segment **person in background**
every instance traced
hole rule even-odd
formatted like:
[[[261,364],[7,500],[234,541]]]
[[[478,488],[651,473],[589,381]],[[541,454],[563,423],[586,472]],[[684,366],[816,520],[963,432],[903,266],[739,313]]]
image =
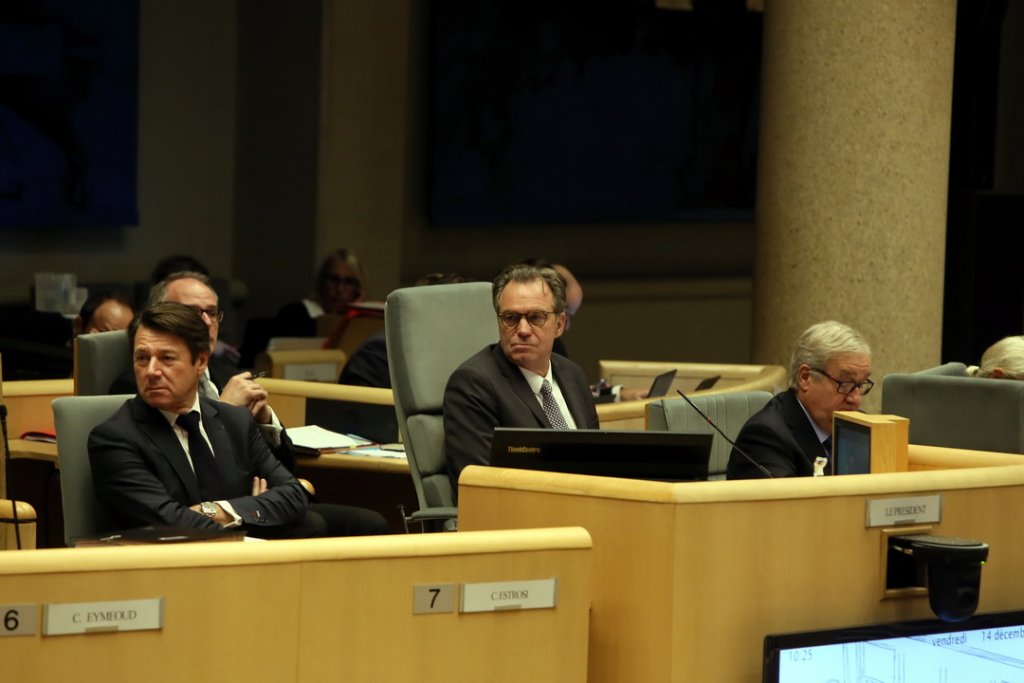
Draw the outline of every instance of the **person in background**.
[[[551,263],[542,259],[533,258],[522,261],[526,264],[552,267],[564,280],[566,284],[565,306],[566,320],[563,335],[571,329],[571,325],[582,304],[583,298],[583,292],[582,287],[577,279],[565,265],[558,263]],[[608,385],[603,379],[590,387],[597,402],[617,402],[643,399],[647,397],[647,390],[619,385]],[[570,357],[562,336],[554,340],[553,352],[568,358]]]
[[[110,291],[99,291],[89,295],[72,324],[73,336],[90,333],[122,330],[126,329],[134,316],[134,312],[132,306],[123,295]]]
[[[368,336],[346,361],[338,380],[338,384],[384,388],[391,388],[391,382],[388,362],[385,330],[380,330]],[[422,277],[416,281],[415,286],[420,286],[466,282],[469,280],[458,273],[432,273]]]
[[[980,366],[968,366],[967,375],[986,378],[1024,380],[1024,336],[1020,335],[1006,337],[991,345],[984,353],[981,359]]]
[[[365,272],[357,255],[349,248],[340,248],[328,255],[323,261],[317,273],[314,292],[312,297],[289,303],[278,311],[273,324],[273,337],[316,337],[316,319],[326,314],[339,315],[346,313],[349,306],[364,300],[367,291]]]

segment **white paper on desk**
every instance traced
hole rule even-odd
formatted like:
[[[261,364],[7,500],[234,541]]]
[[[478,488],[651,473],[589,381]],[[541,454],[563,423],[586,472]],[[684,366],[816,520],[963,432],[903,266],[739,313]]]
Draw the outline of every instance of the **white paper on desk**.
[[[352,452],[351,454],[371,457],[401,459],[407,458],[404,450],[397,451],[392,449],[386,449],[379,447],[374,446],[361,448]]]
[[[370,443],[368,440],[334,432],[315,425],[287,429],[287,433],[295,446],[316,450],[358,447]]]

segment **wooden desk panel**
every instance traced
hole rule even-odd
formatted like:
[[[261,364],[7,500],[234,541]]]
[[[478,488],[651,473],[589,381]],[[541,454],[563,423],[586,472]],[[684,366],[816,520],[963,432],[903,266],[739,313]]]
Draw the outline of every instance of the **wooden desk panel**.
[[[930,526],[936,535],[974,538],[990,544],[990,557],[982,572],[980,613],[1024,608],[1024,583],[1018,579],[1024,556],[1014,515],[1024,497],[1024,465],[934,471],[777,480],[719,481],[674,484],[477,467],[466,468],[460,480],[460,531],[576,523],[590,530],[594,540],[594,600],[591,614],[590,682],[622,681],[721,681],[755,683],[761,680],[762,640],[766,634],[932,617],[924,595],[893,599],[884,597],[883,528],[865,528],[866,500],[941,493],[942,521]]]
[[[45,637],[40,635],[2,638],[5,680],[43,681],[103,678],[111,683],[133,683],[141,679],[166,682],[200,679],[270,683],[342,680],[353,683],[388,681],[466,681],[582,683],[586,680],[586,655],[591,572],[589,535],[579,528],[524,531],[289,541],[68,549],[6,553],[0,567],[0,604],[78,602],[163,597],[164,617],[162,630]],[[497,580],[558,578],[558,601],[556,609],[413,616],[411,607],[414,584]],[[255,648],[225,646],[225,633],[257,644]]]

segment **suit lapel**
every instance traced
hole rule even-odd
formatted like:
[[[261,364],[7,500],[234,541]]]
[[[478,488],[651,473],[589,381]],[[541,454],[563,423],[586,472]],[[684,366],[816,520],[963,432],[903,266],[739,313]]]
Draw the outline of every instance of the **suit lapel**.
[[[501,373],[506,377],[513,392],[537,420],[540,426],[550,428],[551,426],[539,402],[519,368],[506,357],[499,343],[495,344],[493,350],[497,365]]]
[[[584,429],[589,428],[587,417],[584,407],[580,403],[579,398],[580,394],[575,387],[571,387],[567,377],[561,372],[563,359],[553,354],[551,360],[553,370],[552,371],[559,386],[562,390],[562,395],[566,402],[577,429]]]
[[[137,397],[130,400],[134,417],[139,423],[140,428],[170,465],[186,490],[190,500],[199,500],[198,482],[193,471],[173,429],[161,413],[156,409],[149,406],[141,399]]]
[[[808,467],[813,469],[814,460],[819,456],[824,456],[824,450],[808,418],[796,397],[795,393],[791,388],[788,395],[789,399],[785,404],[785,418],[787,425],[796,438],[798,445],[806,458]]]

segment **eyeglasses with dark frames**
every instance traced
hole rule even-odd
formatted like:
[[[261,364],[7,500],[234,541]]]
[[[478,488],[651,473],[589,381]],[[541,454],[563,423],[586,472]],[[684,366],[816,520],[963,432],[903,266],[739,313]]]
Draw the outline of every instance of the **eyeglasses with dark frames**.
[[[837,393],[844,395],[849,395],[857,388],[860,392],[861,396],[867,395],[871,390],[875,384],[872,380],[867,379],[862,382],[844,381],[833,377],[821,369],[812,367],[811,370],[827,378],[836,384]]]
[[[224,311],[215,306],[205,308],[198,306],[192,306],[193,309],[202,316],[204,314],[208,316],[210,320],[219,323],[223,321],[224,317]]]
[[[556,314],[552,311],[544,311],[539,310],[523,313],[513,312],[509,311],[499,314],[498,318],[500,322],[505,328],[514,329],[518,327],[521,319],[525,318],[531,327],[538,328],[544,326],[548,317]]]

